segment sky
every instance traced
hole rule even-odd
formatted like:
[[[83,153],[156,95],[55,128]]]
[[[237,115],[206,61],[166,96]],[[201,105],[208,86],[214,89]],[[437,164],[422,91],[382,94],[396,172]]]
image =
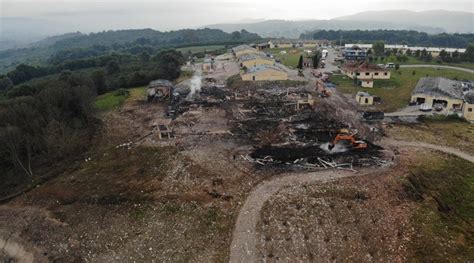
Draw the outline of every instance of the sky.
[[[414,1],[404,0],[361,0],[357,1],[349,0],[292,0],[288,1],[266,0],[205,0],[201,1],[183,0],[139,0],[135,1],[129,0],[102,0],[96,1],[84,0],[0,0],[0,17],[18,17],[47,20],[85,32],[113,29],[146,28],[151,28],[159,30],[169,30],[185,28],[197,28],[205,25],[219,23],[248,21],[252,19],[282,19],[291,20],[314,19],[329,19],[340,16],[349,15],[362,11],[377,10],[405,9],[419,11],[438,9],[474,12],[474,5],[472,0],[448,0],[440,1],[418,0]]]

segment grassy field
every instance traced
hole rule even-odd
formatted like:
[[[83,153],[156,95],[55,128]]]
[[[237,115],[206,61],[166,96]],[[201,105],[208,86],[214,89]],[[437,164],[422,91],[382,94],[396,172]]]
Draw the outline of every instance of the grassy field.
[[[378,109],[388,112],[392,112],[397,110],[406,106],[411,96],[411,93],[415,87],[418,81],[421,77],[432,76],[439,76],[454,79],[465,79],[474,80],[474,74],[455,70],[443,69],[421,68],[411,69],[403,68],[397,71],[393,70],[391,74],[391,79],[386,81],[382,80],[378,80],[374,82],[374,88],[356,88],[354,85],[354,81],[343,75],[336,75],[332,77],[332,81],[336,84],[339,91],[346,94],[354,94],[358,91],[367,91],[371,94],[379,96],[382,100],[382,104],[376,106]]]
[[[282,64],[290,68],[295,68],[297,67],[300,56],[304,53],[302,48],[275,48],[271,49],[266,49],[265,52],[270,53],[274,56],[275,59],[279,59]],[[288,53],[284,54],[281,54],[281,51],[285,51]]]
[[[474,164],[458,158],[430,155],[411,168],[410,173],[403,184],[407,192],[420,206],[414,213],[411,220],[416,231],[410,242],[410,256],[413,262],[435,262],[439,261],[450,262],[466,262],[474,258],[474,233],[473,229],[474,219]]]
[[[185,54],[189,52],[194,53],[192,54],[197,53],[213,51],[225,48],[225,46],[223,45],[209,45],[207,46],[195,46],[179,48],[176,50],[183,52],[181,53]]]
[[[392,55],[393,56],[386,57],[388,58],[381,62],[380,60],[375,62],[376,63],[390,63],[388,62],[398,63],[402,65],[415,65],[419,64],[440,65],[453,66],[471,69],[474,69],[474,63],[465,62],[459,63],[440,63],[435,59],[432,60],[427,62],[428,61],[423,61],[415,57],[409,56],[408,57],[408,61],[404,62],[397,61],[396,57]]]
[[[94,103],[95,108],[101,111],[106,111],[115,109],[121,106],[126,100],[133,101],[143,99],[146,94],[145,87],[138,87],[136,88],[128,89],[124,91],[123,89],[109,92],[101,95],[97,97]]]
[[[443,145],[453,147],[474,154],[474,125],[466,122],[456,121],[444,121],[442,122],[429,122],[417,124],[398,124],[386,129],[386,133],[391,137],[401,140],[418,141],[430,143],[438,145]]]

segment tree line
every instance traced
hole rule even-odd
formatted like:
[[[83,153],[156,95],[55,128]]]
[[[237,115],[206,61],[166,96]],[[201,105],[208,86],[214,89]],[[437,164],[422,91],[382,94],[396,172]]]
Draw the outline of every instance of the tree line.
[[[442,47],[465,48],[471,43],[474,43],[474,34],[449,34],[445,33],[432,35],[422,32],[410,30],[318,30],[301,34],[300,39],[325,39],[339,43],[342,39],[342,44],[351,43],[373,43],[377,41],[383,41],[388,44],[405,44],[411,46],[423,46]]]
[[[28,65],[21,65],[6,75],[0,77],[0,90],[4,95],[0,99],[0,170],[5,171],[15,171],[20,174],[35,176],[35,168],[67,159],[72,156],[76,156],[87,149],[88,143],[97,129],[98,122],[94,117],[94,110],[92,103],[97,95],[115,89],[146,85],[150,80],[162,78],[172,80],[179,77],[181,73],[181,67],[185,60],[183,54],[173,49],[158,50],[154,55],[143,52],[137,55],[125,54],[116,54],[87,59],[71,60],[61,64],[42,67],[36,67]],[[92,70],[87,67],[93,66]]]
[[[123,88],[145,85],[151,80],[162,78],[172,80],[176,78],[180,75],[180,66],[184,63],[185,59],[183,54],[173,49],[157,50],[155,54],[150,54],[145,51],[137,55],[115,53],[98,57],[72,60],[66,60],[66,62],[57,65],[39,66],[34,66],[23,64],[19,65],[15,69],[0,77],[0,93],[2,92],[8,97],[12,97],[28,95],[35,90],[36,86],[30,81],[39,78],[37,82],[48,81],[41,78],[64,72],[91,69],[95,69],[88,73],[97,89],[98,94],[102,94],[108,91]]]
[[[413,57],[422,61],[430,62],[434,60],[440,63],[449,63],[470,62],[474,62],[474,44],[468,45],[465,52],[461,53],[456,50],[450,54],[445,50],[441,50],[436,58],[426,49],[418,50],[420,49],[415,50],[407,49],[408,50],[396,49],[386,49],[384,41],[378,41],[372,44],[372,48],[367,51],[367,57],[370,62],[376,62],[379,60],[383,62],[386,58],[391,57],[395,57],[396,62],[405,62],[409,60],[409,57]]]

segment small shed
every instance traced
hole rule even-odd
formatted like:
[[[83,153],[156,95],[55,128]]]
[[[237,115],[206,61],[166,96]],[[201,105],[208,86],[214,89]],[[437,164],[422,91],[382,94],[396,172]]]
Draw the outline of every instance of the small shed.
[[[157,79],[159,80],[154,80],[149,83],[147,93],[147,99],[149,102],[155,100],[162,100],[167,98],[171,99],[171,94],[173,90],[173,85],[169,80],[161,79]]]
[[[369,105],[373,105],[374,103],[374,96],[369,94],[370,93],[364,92],[358,92],[356,95],[356,99],[357,103],[364,106]]]

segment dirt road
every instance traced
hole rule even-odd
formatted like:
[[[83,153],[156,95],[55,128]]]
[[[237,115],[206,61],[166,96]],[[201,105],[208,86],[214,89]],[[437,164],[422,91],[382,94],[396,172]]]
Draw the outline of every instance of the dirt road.
[[[453,66],[437,65],[400,65],[401,68],[435,68],[452,69],[462,71],[474,74],[474,70],[465,68],[457,67]]]
[[[357,173],[346,171],[332,170],[327,171],[301,174],[284,175],[262,183],[257,186],[250,194],[247,198],[239,213],[234,230],[230,253],[230,262],[258,262],[257,248],[258,238],[256,234],[256,227],[260,214],[261,209],[266,201],[273,195],[281,189],[285,187],[303,185],[309,183],[321,182],[322,183],[341,178],[355,175]]]
[[[454,155],[461,158],[474,163],[474,156],[471,155],[465,152],[463,152],[457,149],[450,147],[419,142],[400,141],[392,139],[384,139],[382,144],[386,144],[394,146],[403,147],[412,147],[425,148],[434,150]]]
[[[336,170],[329,170],[327,171],[281,176],[262,183],[256,186],[250,193],[240,211],[234,229],[230,251],[230,262],[258,262],[257,245],[259,241],[256,230],[262,207],[269,198],[281,189],[285,187],[303,185],[309,183],[323,183],[345,177],[370,173],[370,170],[358,173]],[[432,149],[454,155],[474,163],[474,157],[457,149],[425,143],[418,142],[396,141],[392,139],[387,139],[382,142],[388,145],[400,147],[418,147]]]

